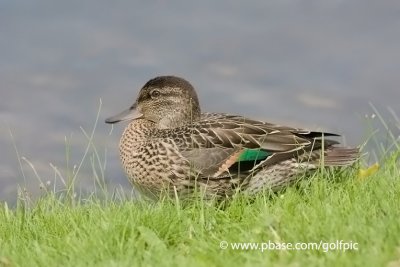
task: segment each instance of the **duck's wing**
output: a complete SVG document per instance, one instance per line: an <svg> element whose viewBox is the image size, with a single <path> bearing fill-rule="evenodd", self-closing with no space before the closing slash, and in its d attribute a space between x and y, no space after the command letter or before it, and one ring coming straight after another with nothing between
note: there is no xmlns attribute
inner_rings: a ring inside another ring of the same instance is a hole
<svg viewBox="0 0 400 267"><path fill-rule="evenodd" d="M234 172L240 171L242 173L253 171L260 166L264 166L268 164L275 164L280 161L291 158L295 158L307 151L319 150L322 146L329 147L338 142L324 138L328 136L337 136L336 134L308 131L254 120L239 116L225 114L211 113L203 114L202 119L186 127L174 129L175 141L179 148L181 153L192 165L196 171L205 177L217 178L228 177Z"/></svg>
<svg viewBox="0 0 400 267"><path fill-rule="evenodd" d="M329 140L324 137L340 136L336 134L311 131L264 122L234 115L215 113L205 113L200 121L195 124L193 128L194 131L190 138L193 145L201 147L207 146L236 147L238 146L253 149L262 149L272 153L279 152L285 152L299 150L305 147L322 145L322 140L324 140L324 144L329 146L338 143L337 141Z"/></svg>

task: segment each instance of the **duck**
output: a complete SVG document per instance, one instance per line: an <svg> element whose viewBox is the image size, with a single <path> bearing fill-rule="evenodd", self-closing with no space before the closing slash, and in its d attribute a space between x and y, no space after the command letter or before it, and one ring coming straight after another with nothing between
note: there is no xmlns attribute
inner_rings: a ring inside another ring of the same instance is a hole
<svg viewBox="0 0 400 267"><path fill-rule="evenodd" d="M133 104L126 110L105 120L109 124L128 122L119 143L120 159L128 180L144 196L157 199L166 194L170 196L187 197L199 191L206 197L228 198L240 192L253 195L264 190L275 192L294 184L295 182L320 168L335 167L343 168L353 165L359 157L359 148L340 146L338 141L334 140L337 134L317 131L313 131L251 119L243 116L224 113L207 113L201 112L198 96L191 83L183 78L175 76L158 76L145 83Z"/></svg>

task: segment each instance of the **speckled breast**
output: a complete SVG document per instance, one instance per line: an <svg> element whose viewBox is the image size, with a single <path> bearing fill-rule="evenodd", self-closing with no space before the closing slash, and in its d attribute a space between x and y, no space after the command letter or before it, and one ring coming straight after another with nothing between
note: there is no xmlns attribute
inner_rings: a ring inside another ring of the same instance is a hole
<svg viewBox="0 0 400 267"><path fill-rule="evenodd" d="M152 193L157 194L164 189L169 189L174 186L179 186L184 180L188 179L189 174L190 165L182 156L179 152L175 144L172 140L152 137L151 130L148 126L149 122L139 120L130 123L124 132L120 141L120 155L121 161L129 180L141 191L148 191Z"/></svg>

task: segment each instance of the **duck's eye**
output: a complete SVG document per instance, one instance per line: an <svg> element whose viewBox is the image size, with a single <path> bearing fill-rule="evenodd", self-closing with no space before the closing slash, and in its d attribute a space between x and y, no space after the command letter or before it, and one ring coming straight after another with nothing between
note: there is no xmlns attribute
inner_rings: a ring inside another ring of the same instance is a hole
<svg viewBox="0 0 400 267"><path fill-rule="evenodd" d="M151 98L156 98L160 96L160 91L156 90L153 90L150 94Z"/></svg>

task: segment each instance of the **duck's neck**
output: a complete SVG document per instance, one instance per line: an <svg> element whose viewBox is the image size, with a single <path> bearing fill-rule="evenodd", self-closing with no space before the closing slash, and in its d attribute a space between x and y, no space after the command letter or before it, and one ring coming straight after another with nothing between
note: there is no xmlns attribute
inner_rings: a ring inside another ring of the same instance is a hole
<svg viewBox="0 0 400 267"><path fill-rule="evenodd" d="M166 116L157 123L156 126L159 129L171 129L181 127L187 125L189 125L194 122L199 120L200 118L200 114L184 114L180 113L182 114L175 114L172 116Z"/></svg>
<svg viewBox="0 0 400 267"><path fill-rule="evenodd" d="M131 121L125 129L122 139L124 136L129 139L135 141L139 141L146 138L150 135L152 131L157 128L156 123L153 122L145 119L136 119L132 121Z"/></svg>

